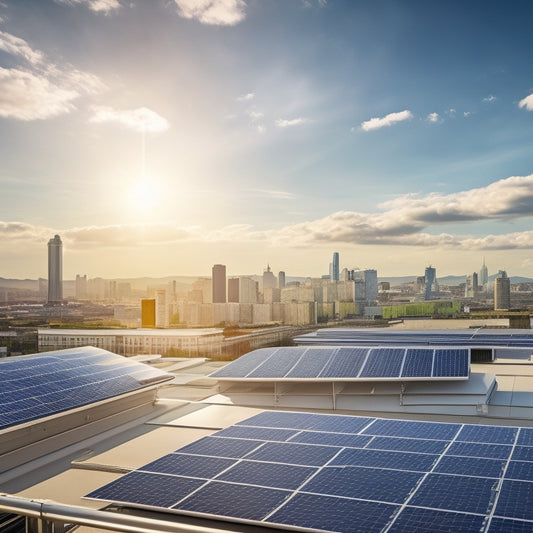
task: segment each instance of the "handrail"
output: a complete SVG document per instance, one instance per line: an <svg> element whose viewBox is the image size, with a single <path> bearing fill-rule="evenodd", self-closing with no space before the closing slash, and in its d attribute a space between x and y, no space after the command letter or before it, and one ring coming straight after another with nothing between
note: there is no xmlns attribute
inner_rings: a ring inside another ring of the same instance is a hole
<svg viewBox="0 0 533 533"><path fill-rule="evenodd" d="M68 523L127 533L152 533L156 532L175 533L226 533L229 529L220 529L189 524L178 524L174 522L109 512L82 507L57 503L50 500L29 499L0 492L0 511L21 515L46 521Z"/></svg>

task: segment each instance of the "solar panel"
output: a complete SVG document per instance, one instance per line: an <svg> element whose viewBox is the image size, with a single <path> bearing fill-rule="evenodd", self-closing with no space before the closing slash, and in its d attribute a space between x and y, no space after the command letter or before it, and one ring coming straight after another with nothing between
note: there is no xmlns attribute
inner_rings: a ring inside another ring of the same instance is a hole
<svg viewBox="0 0 533 533"><path fill-rule="evenodd" d="M266 348L247 353L209 376L221 380L238 380L259 379L284 381L305 380L322 380L326 381L339 380L361 381L372 380L403 380L452 379L467 379L469 374L469 349L432 349L396 347L365 348L361 347L354 348L338 347L311 348L290 347L286 348Z"/></svg>
<svg viewBox="0 0 533 533"><path fill-rule="evenodd" d="M428 532L531 531L533 523L533 461L510 460L511 454L519 448L508 444L509 440L527 442L529 430L521 428L380 419L321 414L266 411L186 446L131 473L89 494L90 498L210 518L222 518L281 529L311 528L326 531L347 531Z"/></svg>
<svg viewBox="0 0 533 533"><path fill-rule="evenodd" d="M151 384L162 382L172 378L173 376L152 367L94 347L84 347L11 358L0 359L0 372L2 376L0 383L0 404L2 408L0 415L0 430L6 428L93 403L140 389Z"/></svg>

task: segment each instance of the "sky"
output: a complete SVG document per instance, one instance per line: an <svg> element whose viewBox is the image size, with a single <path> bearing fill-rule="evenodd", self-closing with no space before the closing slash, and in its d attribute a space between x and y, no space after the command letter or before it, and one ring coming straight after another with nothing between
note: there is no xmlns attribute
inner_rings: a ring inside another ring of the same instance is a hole
<svg viewBox="0 0 533 533"><path fill-rule="evenodd" d="M63 272L65 280L80 274L104 278L181 275L210 275L212 264L223 263L231 275L261 274L269 263L273 271L284 270L289 277L327 275L333 252L340 253L340 268L376 268L379 276L421 275L430 263L440 276L469 274L480 269L484 257L490 274L504 268L509 275L533 277L533 30L532 1L322 0L0 0L0 278L47 278L47 241L58 233L64 243Z"/></svg>

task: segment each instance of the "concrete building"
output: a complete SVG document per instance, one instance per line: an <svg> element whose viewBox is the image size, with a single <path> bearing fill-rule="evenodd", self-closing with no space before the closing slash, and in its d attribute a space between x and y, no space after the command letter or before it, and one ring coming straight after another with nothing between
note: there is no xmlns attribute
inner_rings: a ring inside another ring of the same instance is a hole
<svg viewBox="0 0 533 533"><path fill-rule="evenodd" d="M486 289L488 284L488 269L485 263L485 258L483 258L483 263L481 268L479 272L478 281L479 285L484 289Z"/></svg>
<svg viewBox="0 0 533 533"><path fill-rule="evenodd" d="M226 265L216 264L212 268L212 299L213 303L226 303Z"/></svg>
<svg viewBox="0 0 533 533"><path fill-rule="evenodd" d="M62 242L59 235L55 235L48 243L48 298L47 300L49 304L57 304L63 302L62 273Z"/></svg>
<svg viewBox="0 0 533 533"><path fill-rule="evenodd" d="M494 285L494 310L508 310L511 308L510 293L510 280L507 275L506 271L502 271L502 275L495 280Z"/></svg>
<svg viewBox="0 0 533 533"><path fill-rule="evenodd" d="M428 266L425 270L425 293L424 300L431 300L434 292L438 292L438 289L436 287L436 270L433 266Z"/></svg>
<svg viewBox="0 0 533 533"><path fill-rule="evenodd" d="M239 301L239 278L229 278L228 281L228 303L238 303Z"/></svg>
<svg viewBox="0 0 533 533"><path fill-rule="evenodd" d="M87 281L87 275L76 275L75 286L75 296L76 300L84 300L88 298Z"/></svg>
<svg viewBox="0 0 533 533"><path fill-rule="evenodd" d="M334 251L331 265L330 278L333 281L339 281L339 253Z"/></svg>
<svg viewBox="0 0 533 533"><path fill-rule="evenodd" d="M478 291L478 274L474 272L473 274L466 276L465 287L465 298L476 298Z"/></svg>
<svg viewBox="0 0 533 533"><path fill-rule="evenodd" d="M168 328L170 324L170 319L169 304L166 290L156 290L155 297L155 327L160 328Z"/></svg>
<svg viewBox="0 0 533 533"><path fill-rule="evenodd" d="M156 328L156 302L154 298L148 299L141 299L141 328Z"/></svg>
<svg viewBox="0 0 533 533"><path fill-rule="evenodd" d="M286 282L286 276L284 271L279 271L278 276L278 287L281 289L285 288Z"/></svg>
<svg viewBox="0 0 533 533"><path fill-rule="evenodd" d="M262 288L263 292L268 288L273 288L277 287L277 281L275 276L271 270L271 269L270 265L267 265L267 269L264 271L262 281Z"/></svg>

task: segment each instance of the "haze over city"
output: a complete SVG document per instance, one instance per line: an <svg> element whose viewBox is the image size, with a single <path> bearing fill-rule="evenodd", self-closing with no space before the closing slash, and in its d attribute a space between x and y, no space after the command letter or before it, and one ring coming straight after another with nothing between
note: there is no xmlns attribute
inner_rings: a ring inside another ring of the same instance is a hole
<svg viewBox="0 0 533 533"><path fill-rule="evenodd" d="M46 278L46 242L57 233L64 242L64 279L73 279L77 273L107 277L207 275L215 262L227 265L229 274L261 273L267 263L291 276L325 275L332 251L340 251L343 267L376 268L381 276L417 275L430 263L442 275L477 272L484 256L492 271L505 268L510 275L532 276L533 150L532 3L388 1L261 0L1 0L0 5L0 229L1 277Z"/></svg>

